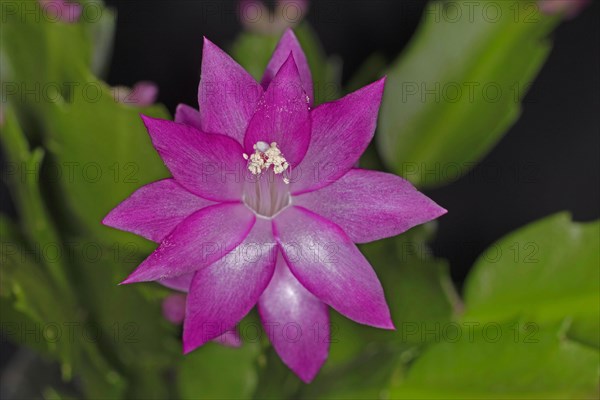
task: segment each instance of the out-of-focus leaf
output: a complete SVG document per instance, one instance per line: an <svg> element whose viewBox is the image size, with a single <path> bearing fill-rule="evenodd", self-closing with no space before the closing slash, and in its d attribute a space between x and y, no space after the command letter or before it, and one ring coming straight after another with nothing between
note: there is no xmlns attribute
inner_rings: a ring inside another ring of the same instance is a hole
<svg viewBox="0 0 600 400"><path fill-rule="evenodd" d="M445 260L433 258L427 242L435 229L433 223L415 228L402 235L361 246L362 250L375 269L383 286L396 330L392 332L373 330L376 334L393 336L393 340L403 344L410 343L418 345L426 343L430 338L424 333L438 325L449 321L461 306L449 276L448 266Z"/></svg>
<svg viewBox="0 0 600 400"><path fill-rule="evenodd" d="M520 315L538 323L550 322L570 318L572 325L569 335L590 345L600 347L600 225L597 221L593 223L574 223L568 214L562 213L543 219L511 233L490 247L478 260L469 276L465 288L466 318L484 322L502 320Z"/></svg>
<svg viewBox="0 0 600 400"><path fill-rule="evenodd" d="M327 59L321 43L309 24L305 22L298 26L294 31L306 55L312 74L315 93L315 105L338 98L340 93L340 63L335 58ZM279 40L279 35L274 35L246 32L242 32L232 46L232 56L256 79L260 81L270 58Z"/></svg>
<svg viewBox="0 0 600 400"><path fill-rule="evenodd" d="M396 330L388 331L357 324L331 310L331 341L329 358L312 384L302 388L297 397L351 398L385 398L391 384L402 379L406 367L418 354L421 347L437 338L431 332L439 331L439 327L449 322L460 305L449 277L446 263L431 256L427 243L434 230L433 225L426 225L414 229L402 235L361 246L362 251L373 266L383 286Z"/></svg>
<svg viewBox="0 0 600 400"><path fill-rule="evenodd" d="M298 398L297 393L300 389L303 383L281 360L273 347L269 347L264 353L259 356L258 360L259 380L252 398L258 400L278 400Z"/></svg>
<svg viewBox="0 0 600 400"><path fill-rule="evenodd" d="M257 359L260 353L260 344L247 342L239 348L231 348L215 343L209 343L189 354L179 363L178 385L182 399L223 399L227 398L246 399L251 398L258 380L256 367Z"/></svg>
<svg viewBox="0 0 600 400"><path fill-rule="evenodd" d="M314 382L302 388L299 398L340 399L363 399L367 400L388 398L388 388L394 375L400 373L405 368L399 360L399 348L395 346L387 346L371 346L349 361L339 366L330 372L318 375Z"/></svg>
<svg viewBox="0 0 600 400"><path fill-rule="evenodd" d="M55 182L65 193L69 211L78 216L88 229L99 237L109 237L114 241L130 241L147 252L152 249L148 242L129 234L124 234L102 226L101 222L110 210L141 186L168 176L167 170L153 147L140 117L141 113L155 117L169 119L165 108L157 105L143 109L116 102L107 86L86 73L82 73L80 82L83 86L90 85L96 87L96 93L92 98L83 91L77 91L69 103L52 103L52 117L45 120L45 126L47 145L53 156L54 168L49 168L47 181Z"/></svg>
<svg viewBox="0 0 600 400"><path fill-rule="evenodd" d="M6 216L0 214L0 293L2 329L3 333L8 339L18 343L25 344L39 351L49 352L49 343L36 334L25 336L23 328L27 327L32 330L42 320L48 306L55 306L53 301L47 302L55 295L47 284L48 280L42 269L28 254L16 226L12 224ZM64 357L63 361L70 362L71 355L69 351Z"/></svg>
<svg viewBox="0 0 600 400"><path fill-rule="evenodd" d="M58 93L68 98L74 87L79 84L79 71L83 68L89 69L95 66L95 71L102 69L108 55L114 27L114 14L103 6L102 1L92 0L84 1L84 12L79 23L63 23L49 16L49 11L37 1L25 0L2 1L2 25L0 29L3 38L0 50L3 61L2 79L6 90L5 95L14 103L36 109L44 108L46 104L55 100ZM100 45L92 47L96 39Z"/></svg>
<svg viewBox="0 0 600 400"><path fill-rule="evenodd" d="M116 15L112 10L103 6L101 0L87 0L83 3L85 7L92 8L92 11L99 10L97 18L82 19L81 23L88 25L88 29L93 45L91 64L91 70L95 76L104 77L107 73L112 54L116 23Z"/></svg>
<svg viewBox="0 0 600 400"><path fill-rule="evenodd" d="M3 178L9 187L20 218L20 227L29 243L40 256L47 247L59 247L60 240L44 203L40 190L40 171L44 156L44 151L40 148L30 151L27 139L22 131L12 107L4 107L4 123L0 131L0 142L3 147L6 160ZM58 288L62 289L68 298L70 291L66 270L61 260L54 262L48 262L49 257L38 257L40 262L44 264Z"/></svg>
<svg viewBox="0 0 600 400"><path fill-rule="evenodd" d="M99 244L82 239L69 241L73 247L71 252L76 255L74 262L79 267L77 273L86 308L90 310L97 324L97 329L102 331L102 344L106 352L111 352L120 365L124 366L127 370L134 371L138 368L153 369L166 368L180 352L180 346L175 337L175 327L162 317L161 302L156 294L151 298L142 294L139 287L118 285L128 274L126 266L136 267L138 261L134 249L128 249L127 243L122 246L118 243L110 247L103 247ZM159 291L159 285L147 284L153 287L145 289Z"/></svg>
<svg viewBox="0 0 600 400"><path fill-rule="evenodd" d="M2 55L7 65L7 72L3 72L7 98L17 111L22 120L35 120L44 144L51 156L44 175L44 182L51 185L67 211L75 214L89 232L108 241L130 239L147 252L151 249L145 241L101 226L100 221L112 208L143 184L165 177L168 173L152 146L138 114L142 113L156 117L168 118L168 114L163 106L141 108L116 102L109 87L92 74L92 67L101 68L99 60L106 57L107 46L110 39L114 15L99 2L91 1L86 3L82 20L78 23L71 24L47 21L40 10L23 19L20 12L39 3L28 1L18 1L11 4L19 8L16 13L8 13L2 27L2 36L11 39L2 41ZM92 46L92 40L99 36L103 38L99 46Z"/></svg>
<svg viewBox="0 0 600 400"><path fill-rule="evenodd" d="M419 186L432 186L442 184L457 178L483 156L516 121L520 113L520 103L529 86L548 56L551 46L546 37L559 19L540 14L535 1L501 1L486 0L479 2L459 1L433 2L426 9L424 19L408 49L389 70L377 138L378 149L388 167Z"/></svg>
<svg viewBox="0 0 600 400"><path fill-rule="evenodd" d="M600 293L598 223L573 223L567 214L558 214L529 225L501 239L481 256L468 279L465 290L465 312L459 320L440 326L436 333L437 339L411 367L404 381L392 387L391 398L446 398L538 399L593 398L598 397L598 370L600 357L597 346Z"/></svg>
<svg viewBox="0 0 600 400"><path fill-rule="evenodd" d="M364 61L344 88L348 92L353 92L379 79L385 71L387 62L385 56L380 53L373 53Z"/></svg>
<svg viewBox="0 0 600 400"><path fill-rule="evenodd" d="M391 391L390 398L417 399L541 399L598 398L598 351L565 338L561 328L555 326L540 330L532 330L532 325L513 322L509 324L496 324L492 330L464 330L457 341L439 343L432 346L412 365L404 382Z"/></svg>
<svg viewBox="0 0 600 400"><path fill-rule="evenodd" d="M265 69L279 39L279 36L246 32L242 32L235 41L232 46L231 51L233 58L249 72L257 81L261 80Z"/></svg>
<svg viewBox="0 0 600 400"><path fill-rule="evenodd" d="M70 379L74 374L82 379L86 393L90 395L111 398L119 398L124 388L123 377L108 364L96 347L95 338L90 332L85 313L73 303L69 295L56 287L42 266L37 264L41 251L26 248L15 226L10 223L3 215L0 219L0 266L2 306L3 310L9 307L9 312L1 314L4 333L9 338L38 350L46 350L60 361L64 378Z"/></svg>

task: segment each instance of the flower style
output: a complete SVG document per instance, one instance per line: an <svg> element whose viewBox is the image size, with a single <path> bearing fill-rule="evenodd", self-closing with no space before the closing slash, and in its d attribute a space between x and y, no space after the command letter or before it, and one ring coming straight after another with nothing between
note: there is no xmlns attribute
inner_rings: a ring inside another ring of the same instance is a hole
<svg viewBox="0 0 600 400"><path fill-rule="evenodd" d="M401 233L414 226L441 216L445 211L397 175L359 169L354 166L374 135L385 78L331 103L312 107L313 85L307 60L293 32L287 29L276 48L260 84L223 51L205 38L199 92L199 111L185 105L178 106L174 122L142 116L153 144L174 177L141 187L105 217L104 224L140 235L161 244L123 283L155 281L187 294L182 344L185 354L231 330L256 304L266 332L282 360L306 383L312 380L328 356L329 336L328 306L356 322L386 329L394 328L382 288L373 269L354 243L365 243Z"/></svg>

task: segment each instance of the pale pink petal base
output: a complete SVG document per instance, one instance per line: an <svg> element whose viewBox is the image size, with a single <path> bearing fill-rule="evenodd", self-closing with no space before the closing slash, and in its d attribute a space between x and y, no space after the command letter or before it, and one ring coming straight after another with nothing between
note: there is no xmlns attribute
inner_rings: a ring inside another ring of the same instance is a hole
<svg viewBox="0 0 600 400"><path fill-rule="evenodd" d="M242 195L243 185L242 173L246 170L246 162L242 156L243 151L239 143L229 137L222 135L204 133L188 125L142 116L145 125L150 135L154 146L177 182L189 191L209 200L218 201L240 201Z"/></svg>
<svg viewBox="0 0 600 400"><path fill-rule="evenodd" d="M273 222L273 232L289 268L302 285L318 298L352 320L364 324L386 329L394 329L381 285L373 269L351 240L339 226L301 207L293 206L283 211Z"/></svg>
<svg viewBox="0 0 600 400"><path fill-rule="evenodd" d="M311 131L311 124L308 98L303 88L299 73L293 55L289 53L287 59L276 75L262 98L250 123L244 139L244 146L246 153L250 154L254 152L253 146L260 141L268 143L276 142L283 155L292 166L298 165L306 153L310 141Z"/></svg>
<svg viewBox="0 0 600 400"><path fill-rule="evenodd" d="M157 281L157 282L166 287L175 290L186 293L189 291L194 274L195 273L190 273L164 279Z"/></svg>
<svg viewBox="0 0 600 400"><path fill-rule="evenodd" d="M252 309L267 286L273 275L275 263L276 246L274 242L269 221L263 219L259 219L250 233L241 245L225 257L206 268L197 272L193 278L188 297L183 339L185 354L231 329Z"/></svg>
<svg viewBox="0 0 600 400"><path fill-rule="evenodd" d="M280 254L278 259L275 273L269 285L259 300L259 310L264 328L270 340L283 362L303 380L308 383L314 378L327 358L330 338L329 333L329 320L327 306L304 288L291 273L284 259Z"/></svg>

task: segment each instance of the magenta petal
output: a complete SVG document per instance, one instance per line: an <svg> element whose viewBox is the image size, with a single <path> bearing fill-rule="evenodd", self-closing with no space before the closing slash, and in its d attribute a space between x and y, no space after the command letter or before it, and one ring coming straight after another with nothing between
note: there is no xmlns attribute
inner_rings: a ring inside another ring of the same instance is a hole
<svg viewBox="0 0 600 400"><path fill-rule="evenodd" d="M179 104L176 109L174 121L178 123L186 124L195 128L201 131L201 117L199 111L187 105L183 104Z"/></svg>
<svg viewBox="0 0 600 400"><path fill-rule="evenodd" d="M260 102L250 123L244 141L244 146L248 154L254 153L253 145L260 141L268 143L276 142L288 162L294 167L301 161L309 145L311 130L309 107L306 94L302 86L298 69L291 53L289 53L287 59L271 83Z"/></svg>
<svg viewBox="0 0 600 400"><path fill-rule="evenodd" d="M241 201L243 185L243 174L246 169L246 162L242 156L243 151L240 145L234 140L225 136L205 133L186 125L170 121L141 116L150 134L154 146L177 182L193 193L210 200L221 201Z"/></svg>
<svg viewBox="0 0 600 400"><path fill-rule="evenodd" d="M189 274L180 275L172 278L168 278L157 281L157 282L166 287L175 290L187 293L191 284L192 278L193 280L194 273L187 273Z"/></svg>
<svg viewBox="0 0 600 400"><path fill-rule="evenodd" d="M432 220L447 212L426 196L418 191L407 181L395 175L380 172L357 169L352 169L334 183L321 189L293 197L293 203L306 208L328 219L341 227L354 243L364 243L397 235L415 226Z"/></svg>
<svg viewBox="0 0 600 400"><path fill-rule="evenodd" d="M373 269L351 240L339 226L301 207L292 206L282 212L273 222L274 235L281 248L286 261L292 272L302 285L322 301L354 321L371 326L388 329L394 329L381 285Z"/></svg>
<svg viewBox="0 0 600 400"><path fill-rule="evenodd" d="M259 100L263 93L262 87L237 63L228 55L205 37L203 49L201 79L199 87L198 96L203 131L209 133L216 133L226 135L233 138L242 144L247 127Z"/></svg>
<svg viewBox="0 0 600 400"><path fill-rule="evenodd" d="M241 245L227 256L204 269L198 271L194 276L188 297L183 337L184 347L184 352L188 353L206 342L215 338L234 327L252 308L256 303L271 279L274 271L275 263L276 246L272 235L270 221L263 219L258 219L253 229Z"/></svg>
<svg viewBox="0 0 600 400"><path fill-rule="evenodd" d="M215 203L195 195L186 190L172 179L166 179L143 186L112 210L103 220L103 224L115 228L137 234L155 242L159 242L187 217L196 211Z"/></svg>
<svg viewBox="0 0 600 400"><path fill-rule="evenodd" d="M55 22L56 19L62 22L69 23L75 23L79 21L83 10L83 5L73 1L63 0L39 0L44 14L47 15L51 22ZM31 11L34 11L33 7Z"/></svg>
<svg viewBox="0 0 600 400"><path fill-rule="evenodd" d="M310 104L314 102L313 93L313 85L311 71L305 54L295 34L291 29L287 29L284 33L274 51L266 69L261 83L266 90L277 73L289 56L290 52L292 53L299 72L303 88L310 100Z"/></svg>
<svg viewBox="0 0 600 400"><path fill-rule="evenodd" d="M329 319L327 306L303 287L291 273L284 259L280 253L277 263L275 273L269 285L259 300L259 310L263 324L271 342L282 360L292 370L304 381L308 383L313 379L327 358L329 347Z"/></svg>
<svg viewBox="0 0 600 400"><path fill-rule="evenodd" d="M177 226L161 243L157 250L152 253L123 283L162 280L190 273L206 267L220 259L244 241L255 222L255 216L244 204L225 203L207 207L193 214Z"/></svg>
<svg viewBox="0 0 600 400"><path fill-rule="evenodd" d="M180 324L185 320L186 298L188 296L181 294L171 294L164 299L162 304L163 316L170 322L174 324ZM241 339L235 328L224 333L220 336L214 339L214 342L230 347L241 347Z"/></svg>
<svg viewBox="0 0 600 400"><path fill-rule="evenodd" d="M292 193L297 194L315 190L332 183L342 176L353 167L367 147L375 132L379 108L384 88L385 77L336 101L320 105L311 112L312 122L312 132L310 145L302 162L296 169L297 177L292 182Z"/></svg>

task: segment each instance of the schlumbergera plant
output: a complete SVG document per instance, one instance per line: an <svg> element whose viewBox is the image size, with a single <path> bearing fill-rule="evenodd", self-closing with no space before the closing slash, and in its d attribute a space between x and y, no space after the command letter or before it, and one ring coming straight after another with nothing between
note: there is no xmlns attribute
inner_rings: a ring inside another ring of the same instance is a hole
<svg viewBox="0 0 600 400"><path fill-rule="evenodd" d="M183 346L186 353L231 330L257 303L261 319L274 346L283 361L307 383L312 380L327 357L329 341L328 305L359 323L386 329L394 329L381 285L371 266L353 243L365 243L395 235L444 214L445 210L417 191L410 183L395 175L354 168L373 137L385 82L384 78L341 99L313 108L313 85L310 69L303 51L293 32L287 29L272 55L260 84L223 51L205 39L198 99L200 111L180 104L174 122L142 116L155 147L174 177L141 188L103 219L104 224L136 233L161 244L123 283L154 281L188 293L184 317ZM288 327L299 330L290 337ZM308 334L312 330L323 336Z"/></svg>
<svg viewBox="0 0 600 400"><path fill-rule="evenodd" d="M345 85L340 84L341 60L327 56L305 17L310 5L307 0L279 0L272 9L259 0L240 1L236 13L243 29L227 51L204 38L199 75L198 106L179 105L172 116L161 104L158 84L142 80L131 87L104 83L113 38L116 14L97 0L0 0L2 101L0 115L3 174L11 204L3 207L0 222L0 317L3 337L43 356L24 356L5 370L24 371L26 385L3 384L10 398L279 398L429 398L597 398L600 324L599 223L574 223L566 212L550 216L502 237L475 262L459 293L449 277L449 262L433 256L428 244L437 232L435 220L447 212L422 192L460 177L427 171L437 165L475 166L519 118L523 96L551 52L550 34L563 19L571 20L584 10L587 0L434 1L426 6L421 24L403 53L390 62L375 52ZM438 87L462 87L467 95L440 99L420 93ZM492 84L499 95L493 102L480 86ZM154 61L168 65L169 56ZM505 210L489 210L499 218ZM57 365L63 382L56 381Z"/></svg>

